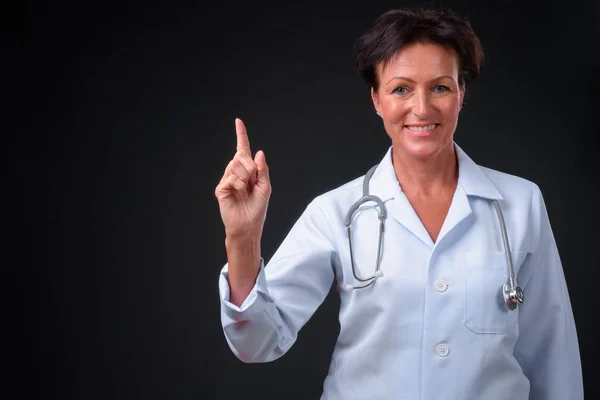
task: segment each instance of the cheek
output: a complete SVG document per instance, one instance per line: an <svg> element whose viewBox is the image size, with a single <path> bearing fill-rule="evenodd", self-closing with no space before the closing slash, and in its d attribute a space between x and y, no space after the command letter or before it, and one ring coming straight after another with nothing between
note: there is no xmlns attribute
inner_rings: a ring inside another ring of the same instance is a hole
<svg viewBox="0 0 600 400"><path fill-rule="evenodd" d="M389 101L382 105L382 107L385 118L389 124L395 125L396 124L402 124L406 117L409 111L409 107L407 107L405 103L401 101Z"/></svg>
<svg viewBox="0 0 600 400"><path fill-rule="evenodd" d="M457 119L459 114L461 105L460 102L460 97L456 98L453 98L441 105L440 110L443 114L445 119Z"/></svg>

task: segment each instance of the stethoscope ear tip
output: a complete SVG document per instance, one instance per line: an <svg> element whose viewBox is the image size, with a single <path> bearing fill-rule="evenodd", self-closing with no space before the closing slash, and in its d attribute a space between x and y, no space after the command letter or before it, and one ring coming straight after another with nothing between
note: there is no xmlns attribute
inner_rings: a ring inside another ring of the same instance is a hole
<svg viewBox="0 0 600 400"><path fill-rule="evenodd" d="M380 278L384 275L383 274L382 270L377 270L374 276L376 277L374 278Z"/></svg>
<svg viewBox="0 0 600 400"><path fill-rule="evenodd" d="M345 290L348 291L352 291L354 288L354 286L350 284L346 284L348 285L345 285Z"/></svg>

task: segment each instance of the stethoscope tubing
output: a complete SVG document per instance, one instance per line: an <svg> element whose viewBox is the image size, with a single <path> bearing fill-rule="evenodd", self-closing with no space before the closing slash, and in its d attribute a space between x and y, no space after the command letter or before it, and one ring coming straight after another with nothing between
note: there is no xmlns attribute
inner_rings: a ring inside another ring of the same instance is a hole
<svg viewBox="0 0 600 400"><path fill-rule="evenodd" d="M384 275L380 268L381 260L382 240L384 229L384 221L387 215L385 206L380 198L374 195L369 195L369 182L378 165L377 163L366 172L363 182L363 196L351 206L346 215L345 222L349 244L351 266L353 275L356 280L366 284L360 285L356 285L348 284L345 286L348 291L355 289L361 289L370 286L379 278ZM379 228L378 249L374 275L364 278L359 277L356 271L355 261L353 252L351 227L354 215L358 208L364 203L371 201L377 203L378 217L380 221ZM495 199L491 200L499 220L504 250L506 256L508 281L503 287L503 295L507 306L510 310L514 310L518 304L523 303L523 292L516 282L507 231L502 211L499 202Z"/></svg>

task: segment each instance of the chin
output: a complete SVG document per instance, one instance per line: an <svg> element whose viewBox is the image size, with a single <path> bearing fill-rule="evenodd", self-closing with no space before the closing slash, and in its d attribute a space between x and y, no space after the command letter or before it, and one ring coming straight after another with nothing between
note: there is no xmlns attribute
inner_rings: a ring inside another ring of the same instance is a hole
<svg viewBox="0 0 600 400"><path fill-rule="evenodd" d="M440 153L447 145L440 143L437 141L430 141L420 140L418 141L403 141L398 143L393 143L394 148L398 148L401 152L410 157L413 157L419 159L425 159L429 158L434 157Z"/></svg>

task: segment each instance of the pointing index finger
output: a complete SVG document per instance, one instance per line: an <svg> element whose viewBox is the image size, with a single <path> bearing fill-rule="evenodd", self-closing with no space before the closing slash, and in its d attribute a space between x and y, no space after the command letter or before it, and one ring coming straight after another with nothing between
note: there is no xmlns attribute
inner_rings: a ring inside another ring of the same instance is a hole
<svg viewBox="0 0 600 400"><path fill-rule="evenodd" d="M246 154L251 155L251 153L249 141L246 128L244 124L241 119L237 118L236 117L235 122L237 141L237 151Z"/></svg>

